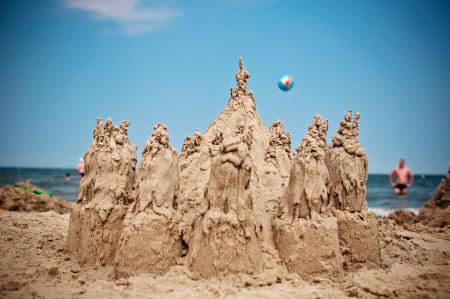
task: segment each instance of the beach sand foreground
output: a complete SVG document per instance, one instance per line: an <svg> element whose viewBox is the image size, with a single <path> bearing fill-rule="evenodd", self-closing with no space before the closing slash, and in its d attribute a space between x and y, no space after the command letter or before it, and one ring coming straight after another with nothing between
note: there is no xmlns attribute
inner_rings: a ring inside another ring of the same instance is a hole
<svg viewBox="0 0 450 299"><path fill-rule="evenodd" d="M101 267L97 269L81 270L77 262L65 250L69 220L69 214L60 215L53 212L27 213L0 211L0 298L121 298L125 297L142 298L246 298L250 297L263 298L343 298L353 296L361 298L394 297L422 297L443 298L448 297L448 286L450 282L450 230L445 228L431 228L418 224L407 226L408 230L395 224L392 220L378 220L378 227L381 251L381 268L374 270L361 269L357 271L347 273L339 283L321 278L313 279L309 282L303 281L297 274L280 274L272 281L258 281L250 279L244 275L235 275L222 280L212 279L198 279L181 266L175 266L166 274L158 277L147 274L140 274L117 280L113 279L110 269Z"/></svg>

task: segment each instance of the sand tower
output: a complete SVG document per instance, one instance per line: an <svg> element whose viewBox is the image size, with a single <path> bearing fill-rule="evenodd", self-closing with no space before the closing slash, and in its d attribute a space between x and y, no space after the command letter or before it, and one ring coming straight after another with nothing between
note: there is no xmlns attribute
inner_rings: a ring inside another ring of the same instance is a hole
<svg viewBox="0 0 450 299"><path fill-rule="evenodd" d="M264 125L256 109L255 97L247 85L250 74L244 66L243 59L239 60L239 71L235 74L237 86L230 89L230 98L225 108L210 125L202 136L198 133L186 138L183 152L180 158L180 194L178 205L182 220L179 225L184 246L188 249L188 263L191 269L204 277L232 273L259 273L268 265L276 264L279 259L273 244L271 222L288 177L290 165L290 142L284 142L282 151L276 150L275 159L282 160L277 156L285 154L287 161L277 167L270 161L265 161L271 133Z"/></svg>
<svg viewBox="0 0 450 299"><path fill-rule="evenodd" d="M326 164L330 174L329 195L337 211L335 213L338 220L339 238L345 269L352 270L362 267L377 268L380 264L380 250L378 238L377 223L375 217L368 212L366 197L366 187L368 175L368 158L358 138L360 113L355 113L354 118L350 109L340 123L340 127L333 137L332 142L326 154Z"/></svg>
<svg viewBox="0 0 450 299"><path fill-rule="evenodd" d="M116 272L117 276L125 276L137 273L143 273L164 274L172 265L176 264L178 258L181 254L181 241L177 234L172 231L175 212L174 207L175 201L178 191L179 178L178 165L178 156L175 150L170 146L167 128L163 123L154 125L153 133L145 145L142 155L142 161L137 173L134 201L127 213L115 258Z"/></svg>
<svg viewBox="0 0 450 299"><path fill-rule="evenodd" d="M84 157L85 165L85 175L82 179L76 205L71 213L67 245L68 250L77 256L81 265L112 265L122 227L123 222L131 197L131 192L135 177L136 155L136 145L130 145L128 138L129 121L122 121L119 128L115 127L109 117L103 126L101 119L97 119L97 124L94 130L94 137L92 143Z"/></svg>
<svg viewBox="0 0 450 299"><path fill-rule="evenodd" d="M342 260L339 245L337 220L331 213L332 203L328 196L329 173L325 163L325 157L327 148L326 135L328 128L328 121L321 119L319 115L315 115L309 128L297 150L297 154L290 171L289 183L280 206L280 214L274 221L275 241L280 257L286 265L289 271L297 273L305 279L309 279L313 277L318 276L334 279L339 279L343 275Z"/></svg>

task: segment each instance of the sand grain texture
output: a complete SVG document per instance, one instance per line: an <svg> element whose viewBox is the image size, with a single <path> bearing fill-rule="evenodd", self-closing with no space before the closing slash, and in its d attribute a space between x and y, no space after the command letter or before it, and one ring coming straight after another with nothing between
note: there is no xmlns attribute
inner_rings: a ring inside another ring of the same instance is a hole
<svg viewBox="0 0 450 299"><path fill-rule="evenodd" d="M175 266L165 275L156 277L150 274L140 274L115 280L112 269L103 267L89 270L82 270L77 261L64 251L69 221L69 214L60 215L53 212L35 213L23 213L0 211L0 298L192 298L324 298L346 298L352 296L363 298L378 298L377 296L389 298L408 297L448 298L448 286L450 282L450 230L443 228L432 228L417 224L412 225L409 231L395 224L392 220L378 220L378 227L381 249L381 268L372 270L363 269L345 274L340 283L318 277L309 282L294 274L281 273L273 280L256 280L244 275L232 276L227 279L198 279L182 266Z"/></svg>

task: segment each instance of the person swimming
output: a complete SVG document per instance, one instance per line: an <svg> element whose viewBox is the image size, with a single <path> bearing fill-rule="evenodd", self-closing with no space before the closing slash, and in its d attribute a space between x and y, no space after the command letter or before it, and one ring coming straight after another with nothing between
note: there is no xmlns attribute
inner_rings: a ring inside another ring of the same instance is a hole
<svg viewBox="0 0 450 299"><path fill-rule="evenodd" d="M71 180L71 174L70 173L66 173L65 176L64 180L68 182L69 181Z"/></svg>
<svg viewBox="0 0 450 299"><path fill-rule="evenodd" d="M404 159L401 159L398 166L389 174L389 180L391 185L394 189L394 193L401 195L405 195L408 193L408 189L412 186L414 178L413 174L409 168L405 165L406 163ZM394 177L396 177L395 179L394 181Z"/></svg>

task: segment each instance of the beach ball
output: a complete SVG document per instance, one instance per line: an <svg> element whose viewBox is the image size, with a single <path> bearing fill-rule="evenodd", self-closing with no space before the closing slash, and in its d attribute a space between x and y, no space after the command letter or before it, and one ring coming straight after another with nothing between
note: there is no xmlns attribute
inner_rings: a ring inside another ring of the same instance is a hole
<svg viewBox="0 0 450 299"><path fill-rule="evenodd" d="M288 75L285 75L281 77L278 84L279 88L284 91L288 91L291 90L294 85L294 80L292 76Z"/></svg>

